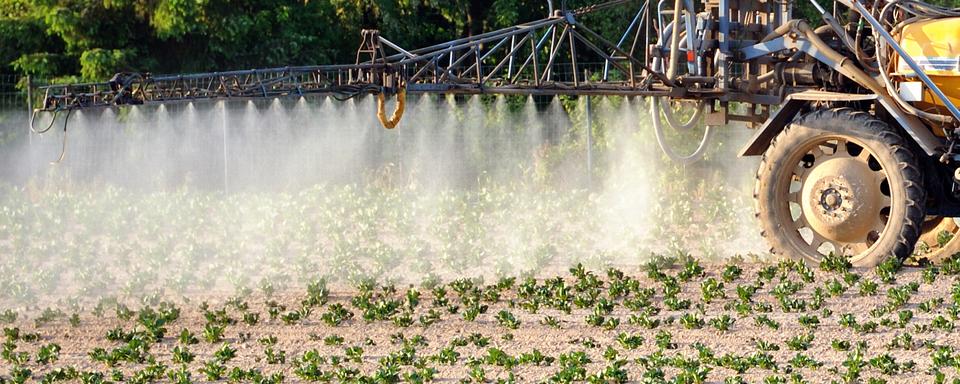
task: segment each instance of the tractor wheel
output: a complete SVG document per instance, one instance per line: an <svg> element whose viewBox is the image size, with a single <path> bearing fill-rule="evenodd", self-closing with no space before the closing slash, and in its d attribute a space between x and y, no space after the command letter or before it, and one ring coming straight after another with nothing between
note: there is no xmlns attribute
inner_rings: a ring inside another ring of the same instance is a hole
<svg viewBox="0 0 960 384"><path fill-rule="evenodd" d="M957 218L936 216L928 216L921 226L921 233L913 254L913 259L922 262L927 262L935 264L941 263L960 251L960 226Z"/></svg>
<svg viewBox="0 0 960 384"><path fill-rule="evenodd" d="M761 223L763 236L769 243L774 254L816 263L828 254L843 255L856 267L872 267L892 256L901 261L910 256L918 239L924 216L925 191L917 162L903 137L886 124L867 113L846 108L818 110L799 117L774 139L764 155L758 171L755 192L757 215Z"/></svg>

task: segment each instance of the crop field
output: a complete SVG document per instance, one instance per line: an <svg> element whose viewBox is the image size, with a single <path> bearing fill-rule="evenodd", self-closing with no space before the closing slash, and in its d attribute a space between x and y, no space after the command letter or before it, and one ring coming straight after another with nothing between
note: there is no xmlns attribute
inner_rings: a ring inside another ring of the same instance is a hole
<svg viewBox="0 0 960 384"><path fill-rule="evenodd" d="M584 126L572 123L554 145L541 146L540 126L524 129L502 128L506 103L469 100L467 110L431 126L430 102L417 102L424 130L402 130L403 137L385 137L378 126L335 133L328 127L355 124L371 109L321 103L322 116L342 116L343 122L298 126L298 135L276 137L259 134L263 125L285 116L276 108L244 104L233 130L229 170L223 152L203 150L224 140L219 125L189 132L206 139L194 140L173 128L199 125L212 111L165 111L139 110L120 120L78 114L65 164L48 166L49 149L60 150L58 139L34 143L21 167L38 171L0 186L0 326L3 330L0 382L253 382L417 382L872 383L951 382L960 376L960 337L953 332L960 312L960 260L934 267L854 269L837 259L815 266L770 258L754 222L750 160L734 160L735 145L721 145L705 162L687 166L664 164L656 157L649 130L630 128L635 105L608 100L597 103L594 186L584 176ZM565 121L560 103L539 112L529 102L505 121ZM305 119L315 113L308 104L287 120ZM123 141L106 134L122 128ZM570 116L583 116L573 103ZM391 151L353 150L370 146ZM323 151L325 162L310 156Z"/></svg>
<svg viewBox="0 0 960 384"><path fill-rule="evenodd" d="M689 185L676 186L686 197L660 201L654 208L661 219L641 237L627 237L637 230L606 224L602 197L586 192L553 192L521 184L428 193L409 187L323 186L288 195L244 193L225 195L186 189L145 194L107 187L54 188L35 182L25 187L5 187L0 199L0 319L3 329L2 382L400 382L761 382L765 383L816 382L951 382L960 371L960 336L953 331L960 312L960 259L935 267L903 269L888 263L874 270L853 270L840 258L815 265L769 259L761 254L729 255L737 238L738 204L713 190ZM696 258L679 247L693 246Z"/></svg>

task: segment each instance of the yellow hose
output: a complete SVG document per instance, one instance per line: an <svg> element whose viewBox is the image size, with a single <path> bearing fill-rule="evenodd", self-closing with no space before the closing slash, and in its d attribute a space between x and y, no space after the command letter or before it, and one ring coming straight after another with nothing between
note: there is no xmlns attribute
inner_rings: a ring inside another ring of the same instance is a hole
<svg viewBox="0 0 960 384"><path fill-rule="evenodd" d="M400 120L403 114L405 105L405 89L401 89L397 94L397 104L393 112L392 116L388 119L385 112L385 96L383 92L378 95L378 107L377 116L382 125L387 129L392 129L396 127Z"/></svg>

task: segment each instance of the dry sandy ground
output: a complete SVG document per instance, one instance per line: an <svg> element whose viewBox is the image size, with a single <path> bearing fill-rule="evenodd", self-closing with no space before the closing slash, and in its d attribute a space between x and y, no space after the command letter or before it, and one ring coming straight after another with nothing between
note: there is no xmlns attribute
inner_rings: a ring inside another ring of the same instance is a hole
<svg viewBox="0 0 960 384"><path fill-rule="evenodd" d="M691 310L670 311L663 303L663 285L652 280L639 268L624 271L643 286L656 289L651 305L662 309L655 317L664 323L652 330L630 322L632 312L619 297L611 315L621 321L613 330L589 325L585 319L594 310L574 307L570 314L545 307L533 314L520 307L516 289L505 290L497 302L488 302L489 308L474 321L464 320L462 302L448 286L450 302L461 307L455 315L440 306L440 320L426 327L416 319L434 307L431 291L421 288L422 297L413 315L414 325L400 327L392 321L364 321L360 310L349 302L357 291L351 288L332 288L327 304L315 308L307 318L290 325L269 316L265 302L273 300L288 307L287 311L299 308L305 291L276 293L269 299L258 292L243 299L251 306L247 312L260 314L260 323L251 326L240 321L242 313L227 303L235 294L197 293L187 302L183 297L175 301L182 311L180 318L165 326L167 335L150 349L150 353L171 370L181 365L172 362L172 352L181 329L190 329L200 341L187 347L197 358L187 366L195 382L209 381L200 369L223 343L209 343L201 336L207 323L199 304L207 301L211 310L225 308L236 324L227 326L223 340L238 350L235 358L224 363L226 367L256 368L265 374L282 372L287 382L301 382L306 380L295 373L295 362L307 351L315 349L323 356L344 356L346 347L361 346L364 351L361 363L345 362L341 366L358 368L363 375L374 375L382 358L402 349L395 336L400 333L407 339L421 334L427 343L416 348L416 356L438 370L435 381L450 382L471 379L471 358L483 359L493 346L514 357L536 350L551 358L577 351L586 352L591 362L585 365L587 375L598 373L610 364L605 355L609 346L617 352L616 360L624 360L629 381L641 382L648 368L639 362L661 350L655 343L658 332L669 332L677 348L662 350L663 356L698 360L697 342L710 349L718 360L724 354L747 356L759 351L755 339L779 345L779 351L771 351L778 369L749 368L742 376L748 382L775 382L774 375L788 382L797 374L809 383L840 381L848 368L843 365L851 352L833 349L831 341L865 342L861 382L878 377L891 383L926 383L936 379L931 370L935 347L960 348L960 335L950 330L930 327L934 317L943 316L951 325L957 323L949 314L956 276L940 275L932 284L922 281L923 269L902 270L894 285L883 284L873 271L852 271L880 284L877 295L862 297L856 284L838 297L826 297L822 309L785 313L771 291L782 280L779 276L763 284L753 301L772 305L772 312L764 314L781 325L777 331L754 321L760 312L742 315L724 306L738 302L736 286L756 283L761 265L743 265L742 277L724 285L725 298L706 304L701 297L701 282L712 276L719 280L724 266L708 264L705 275L682 284L680 297L691 300ZM22 333L38 332L40 341L17 341L15 351L30 353L30 361L22 366L32 370L32 380L38 381L56 368L74 367L82 371L100 371L109 379L113 368L92 359L89 354L98 347L110 350L124 344L105 339L109 330L119 326L127 331L144 328L135 320L120 320L111 308L98 318L88 309L80 314L80 325L72 325L65 317L36 325L37 312L24 311L16 322L5 327L19 327ZM879 325L874 332L861 332L839 325L841 314L853 313L859 323L897 318L896 312L875 319L869 312L888 303L887 289L905 286L912 282L919 282L919 288L899 310L911 310L915 317L903 328L892 325ZM549 365L520 364L510 369L489 364L481 364L487 380L506 379L511 371L516 382L544 382L562 369L559 359ZM454 348L461 355L453 365L438 363L430 358L459 337L467 338L474 333L490 339L483 348L472 344ZM811 301L815 289L842 275L815 269L816 281L807 284L793 297ZM356 316L336 327L325 324L320 318L335 303L341 303ZM701 364L710 368L707 382L721 382L737 373L709 359L699 359ZM45 365L35 362L38 348L54 342L62 348L58 361ZM285 363L269 364L265 357L265 345L257 340L276 336L275 351L285 351ZM700 317L709 323L698 329L687 329L679 320L684 314L695 313L702 302L704 311ZM900 368L886 375L869 361L888 354ZM815 336L806 351L790 350L787 340L808 333ZM644 337L641 347L629 350L616 341L621 332ZM727 313L737 321L724 333L713 328L708 320ZM790 361L799 353L823 363L819 368L792 368ZM514 331L498 323L496 316L502 309L511 312L521 323ZM146 365L121 361L115 368L128 378ZM913 335L912 349L890 346L893 339L904 332ZM821 325L811 330L800 324L799 317L805 314L818 316ZM943 303L928 313L920 309L920 303L943 297ZM9 381L13 366L6 358L0 364L0 375ZM662 368L668 380L675 379L680 370L668 364ZM335 334L344 338L342 345L326 345L322 339ZM960 370L949 366L941 369L949 382ZM559 328L541 324L548 315L559 320ZM398 287L396 298L403 299L406 287ZM334 364L325 364L321 369L335 371ZM410 366L401 366L401 373L415 370ZM678 268L663 271L676 277ZM596 275L606 282L610 281L601 271ZM787 279L801 281L794 272ZM571 285L574 280L568 273L564 277ZM600 297L607 297L606 283Z"/></svg>

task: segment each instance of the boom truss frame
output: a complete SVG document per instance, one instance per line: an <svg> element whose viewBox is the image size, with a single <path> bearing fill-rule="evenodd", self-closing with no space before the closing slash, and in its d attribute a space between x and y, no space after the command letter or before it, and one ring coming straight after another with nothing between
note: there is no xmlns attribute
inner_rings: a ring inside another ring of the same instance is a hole
<svg viewBox="0 0 960 384"><path fill-rule="evenodd" d="M262 98L318 94L346 98L362 94L393 94L403 89L409 93L453 93L468 94L676 96L680 88L672 89L673 82L649 67L649 57L650 1L644 1L617 43L613 43L577 20L578 16L632 2L628 0L613 1L573 10L557 10L548 18L414 50L407 50L380 35L377 30L363 30L355 64L300 66L205 73L155 76L147 73L119 73L108 82L45 86L41 110L56 111L83 108L227 98Z"/></svg>

